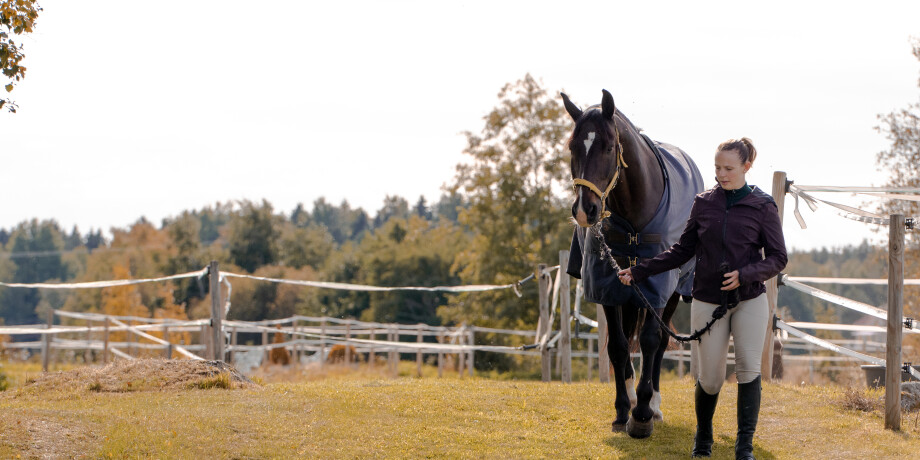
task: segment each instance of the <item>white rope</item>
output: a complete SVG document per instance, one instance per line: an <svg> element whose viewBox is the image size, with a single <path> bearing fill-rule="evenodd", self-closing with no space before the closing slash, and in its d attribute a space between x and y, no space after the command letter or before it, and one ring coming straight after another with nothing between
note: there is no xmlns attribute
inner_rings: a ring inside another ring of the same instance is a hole
<svg viewBox="0 0 920 460"><path fill-rule="evenodd" d="M862 195L873 196L873 197L884 198L895 200L912 201L916 202L920 202L920 196L914 195L894 194L886 193L864 192L858 192Z"/></svg>
<svg viewBox="0 0 920 460"><path fill-rule="evenodd" d="M101 281L73 283L10 283L0 282L0 286L26 288L57 289L79 289L100 288L122 286L165 281L186 278L201 277L206 275L208 269L203 269L198 271L156 278Z"/></svg>
<svg viewBox="0 0 920 460"><path fill-rule="evenodd" d="M802 283L840 284L851 285L887 285L889 280L885 279L850 278L807 277L791 276L787 275L783 280L790 280ZM920 285L920 279L905 279L903 281L904 285Z"/></svg>
<svg viewBox="0 0 920 460"><path fill-rule="evenodd" d="M869 193L920 193L920 188L910 187L875 187L853 186L827 186L805 185L792 184L791 187L795 187L803 191L820 192L830 192Z"/></svg>
<svg viewBox="0 0 920 460"><path fill-rule="evenodd" d="M834 344L822 339L812 336L797 329L780 320L776 320L776 324L778 328L788 332L790 334L803 339L808 342L826 349L878 365L885 365L885 360L857 352Z"/></svg>
<svg viewBox="0 0 920 460"><path fill-rule="evenodd" d="M362 285L347 283L325 282L283 279L233 273L231 272L221 272L227 277L243 278L278 283L341 290L373 292L412 291L437 292L479 292L504 289L514 289L518 283L513 283L501 285L482 285L448 286L423 287L415 286L385 287Z"/></svg>

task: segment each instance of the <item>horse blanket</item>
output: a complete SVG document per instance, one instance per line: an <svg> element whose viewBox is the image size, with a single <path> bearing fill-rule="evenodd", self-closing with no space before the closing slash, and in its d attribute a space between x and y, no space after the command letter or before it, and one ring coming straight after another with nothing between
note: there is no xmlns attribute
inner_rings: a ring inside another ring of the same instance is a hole
<svg viewBox="0 0 920 460"><path fill-rule="evenodd" d="M685 152L672 145L653 141L643 134L645 140L655 153L664 176L665 188L655 214L651 221L643 229L636 229L624 218L614 213L601 223L606 242L618 264L624 267L635 265L642 258L652 258L667 250L678 241L686 225L695 196L703 191L704 184L698 168ZM616 271L609 262L602 259L599 243L589 229L577 227L573 235L567 272L576 278L583 279L585 299L590 302L606 305L621 305L629 303L635 291L620 282ZM674 291L686 297L691 294L695 257L677 269L658 274L639 284L639 289L654 308L663 308Z"/></svg>

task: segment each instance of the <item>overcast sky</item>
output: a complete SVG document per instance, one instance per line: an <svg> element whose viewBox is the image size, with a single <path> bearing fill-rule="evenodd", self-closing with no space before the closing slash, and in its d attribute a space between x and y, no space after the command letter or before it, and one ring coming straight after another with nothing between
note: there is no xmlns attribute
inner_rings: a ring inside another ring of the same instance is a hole
<svg viewBox="0 0 920 460"><path fill-rule="evenodd" d="M0 227L9 228L29 218L54 219L67 229L125 227L143 216L153 221L220 201L265 199L287 214L301 201L309 208L321 196L338 205L343 199L374 214L387 194L436 201L463 156L463 130L479 131L502 86L532 73L552 94L564 89L581 106L600 102L601 88L611 91L621 111L653 138L680 146L696 160L709 187L713 184L714 147L728 138L751 137L760 154L747 180L769 191L774 170L783 170L799 185L881 185L887 176L875 168L875 155L889 144L875 129L878 116L920 100L920 65L910 52L910 36L920 36L920 2L915 0L871 3L778 1L768 2L673 2L561 1L415 2L362 1L306 2L40 0L43 10L35 33L25 38L27 77L11 95L21 108L17 114L0 113L0 183L3 191ZM803 211L810 229L799 231L788 204L785 217L787 246L800 249L881 240L866 224L847 221L829 210ZM873 204L859 197L824 195L851 204Z"/></svg>

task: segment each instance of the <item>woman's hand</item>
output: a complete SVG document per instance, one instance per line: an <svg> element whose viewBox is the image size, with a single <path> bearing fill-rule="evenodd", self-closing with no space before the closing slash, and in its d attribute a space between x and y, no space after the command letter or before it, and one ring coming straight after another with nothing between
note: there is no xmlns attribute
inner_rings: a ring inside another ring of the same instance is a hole
<svg viewBox="0 0 920 460"><path fill-rule="evenodd" d="M720 289L724 291L729 291L737 288L740 286L739 275L739 270L734 270L736 271L729 272L724 275L726 279L723 282L723 287Z"/></svg>
<svg viewBox="0 0 920 460"><path fill-rule="evenodd" d="M627 268L618 272L618 275L620 282L627 286L630 286L633 279L632 272L631 274L631 269Z"/></svg>

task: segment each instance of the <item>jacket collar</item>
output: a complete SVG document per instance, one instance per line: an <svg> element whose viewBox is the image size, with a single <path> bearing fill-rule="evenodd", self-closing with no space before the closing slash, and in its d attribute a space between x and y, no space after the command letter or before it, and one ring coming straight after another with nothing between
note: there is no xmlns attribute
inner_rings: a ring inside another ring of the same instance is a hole
<svg viewBox="0 0 920 460"><path fill-rule="evenodd" d="M767 194L755 185L750 185L752 192L737 202L734 206L745 205L758 208L769 202L775 202L771 195ZM726 195L726 191L722 188L720 184L716 183L710 195L710 201L720 203L724 203L727 198Z"/></svg>

